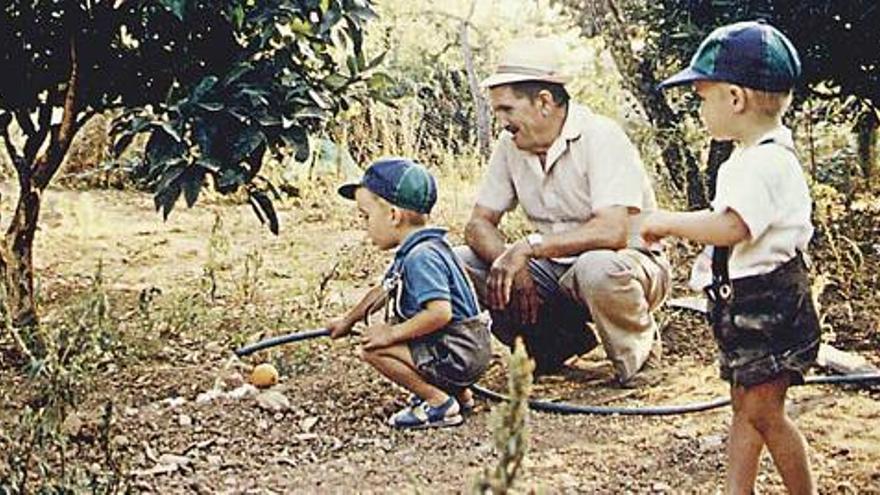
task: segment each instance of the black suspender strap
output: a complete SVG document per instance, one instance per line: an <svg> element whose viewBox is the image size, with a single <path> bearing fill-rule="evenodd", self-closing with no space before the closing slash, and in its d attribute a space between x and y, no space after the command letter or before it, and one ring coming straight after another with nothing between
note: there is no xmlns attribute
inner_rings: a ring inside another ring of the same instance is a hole
<svg viewBox="0 0 880 495"><path fill-rule="evenodd" d="M713 246L712 261L712 283L709 294L713 301L729 301L733 295L732 284L729 277L728 264L730 247L724 246Z"/></svg>

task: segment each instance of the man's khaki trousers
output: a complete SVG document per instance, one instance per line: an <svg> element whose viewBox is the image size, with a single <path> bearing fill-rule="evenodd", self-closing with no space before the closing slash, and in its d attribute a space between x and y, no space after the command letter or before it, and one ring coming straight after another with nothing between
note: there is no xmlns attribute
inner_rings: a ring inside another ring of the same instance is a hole
<svg viewBox="0 0 880 495"><path fill-rule="evenodd" d="M502 311L490 311L493 320L492 331L503 342L511 346L516 335L523 335L531 353L538 363L538 369L551 370L573 355L589 351L595 344L595 338L585 322L593 321L606 353L612 362L620 382L626 382L638 372L648 357L655 338L660 338L652 313L668 295L671 285L669 264L662 255L634 249L600 250L584 252L570 265L547 259L530 260L529 268L543 302L537 325L521 325L513 307ZM465 264L482 304L486 305L486 291L489 266L465 245L454 249Z"/></svg>

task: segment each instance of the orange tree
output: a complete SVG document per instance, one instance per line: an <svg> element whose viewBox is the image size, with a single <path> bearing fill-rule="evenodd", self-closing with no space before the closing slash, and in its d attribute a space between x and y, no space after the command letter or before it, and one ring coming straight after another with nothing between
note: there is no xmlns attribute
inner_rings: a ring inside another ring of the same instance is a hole
<svg viewBox="0 0 880 495"><path fill-rule="evenodd" d="M292 148L300 158L308 155L308 134L346 105L346 99L381 59L366 61L362 50L363 24L374 15L368 0L11 0L0 7L0 77L0 134L14 167L20 194L0 246L0 270L6 291L6 308L15 327L37 322L33 282L32 246L39 217L42 194L60 166L75 134L92 114L114 108L125 110L114 126L114 149L121 152L139 132L149 134L142 162L137 169L154 190L156 207L167 217L181 195L190 207L205 186L225 194L244 189L260 220L277 234L278 226L268 183L259 176L264 154ZM24 135L23 142L14 138L16 128Z"/></svg>

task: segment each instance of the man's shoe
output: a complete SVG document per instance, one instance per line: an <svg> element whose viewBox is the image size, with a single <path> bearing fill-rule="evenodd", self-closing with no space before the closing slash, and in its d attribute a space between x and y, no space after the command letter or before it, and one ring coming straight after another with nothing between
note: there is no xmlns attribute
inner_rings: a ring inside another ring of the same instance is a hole
<svg viewBox="0 0 880 495"><path fill-rule="evenodd" d="M642 367L642 370L653 369L658 369L662 366L663 345L658 333L654 341L647 357Z"/></svg>

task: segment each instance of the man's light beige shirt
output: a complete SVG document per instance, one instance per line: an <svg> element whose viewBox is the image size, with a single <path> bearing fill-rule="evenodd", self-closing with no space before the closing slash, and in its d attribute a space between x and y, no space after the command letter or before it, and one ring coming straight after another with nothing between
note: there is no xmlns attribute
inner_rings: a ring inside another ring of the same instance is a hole
<svg viewBox="0 0 880 495"><path fill-rule="evenodd" d="M538 231L544 234L564 232L587 222L597 210L612 206L626 206L631 212L629 231L629 247L643 247L638 231L641 215L656 209L656 201L652 187L636 149L620 126L609 118L595 114L582 106L570 104L568 114L560 134L548 150L545 170L536 154L518 150L509 132L502 133L491 157L488 169L477 196L476 204L498 212L507 212L519 204Z"/></svg>

